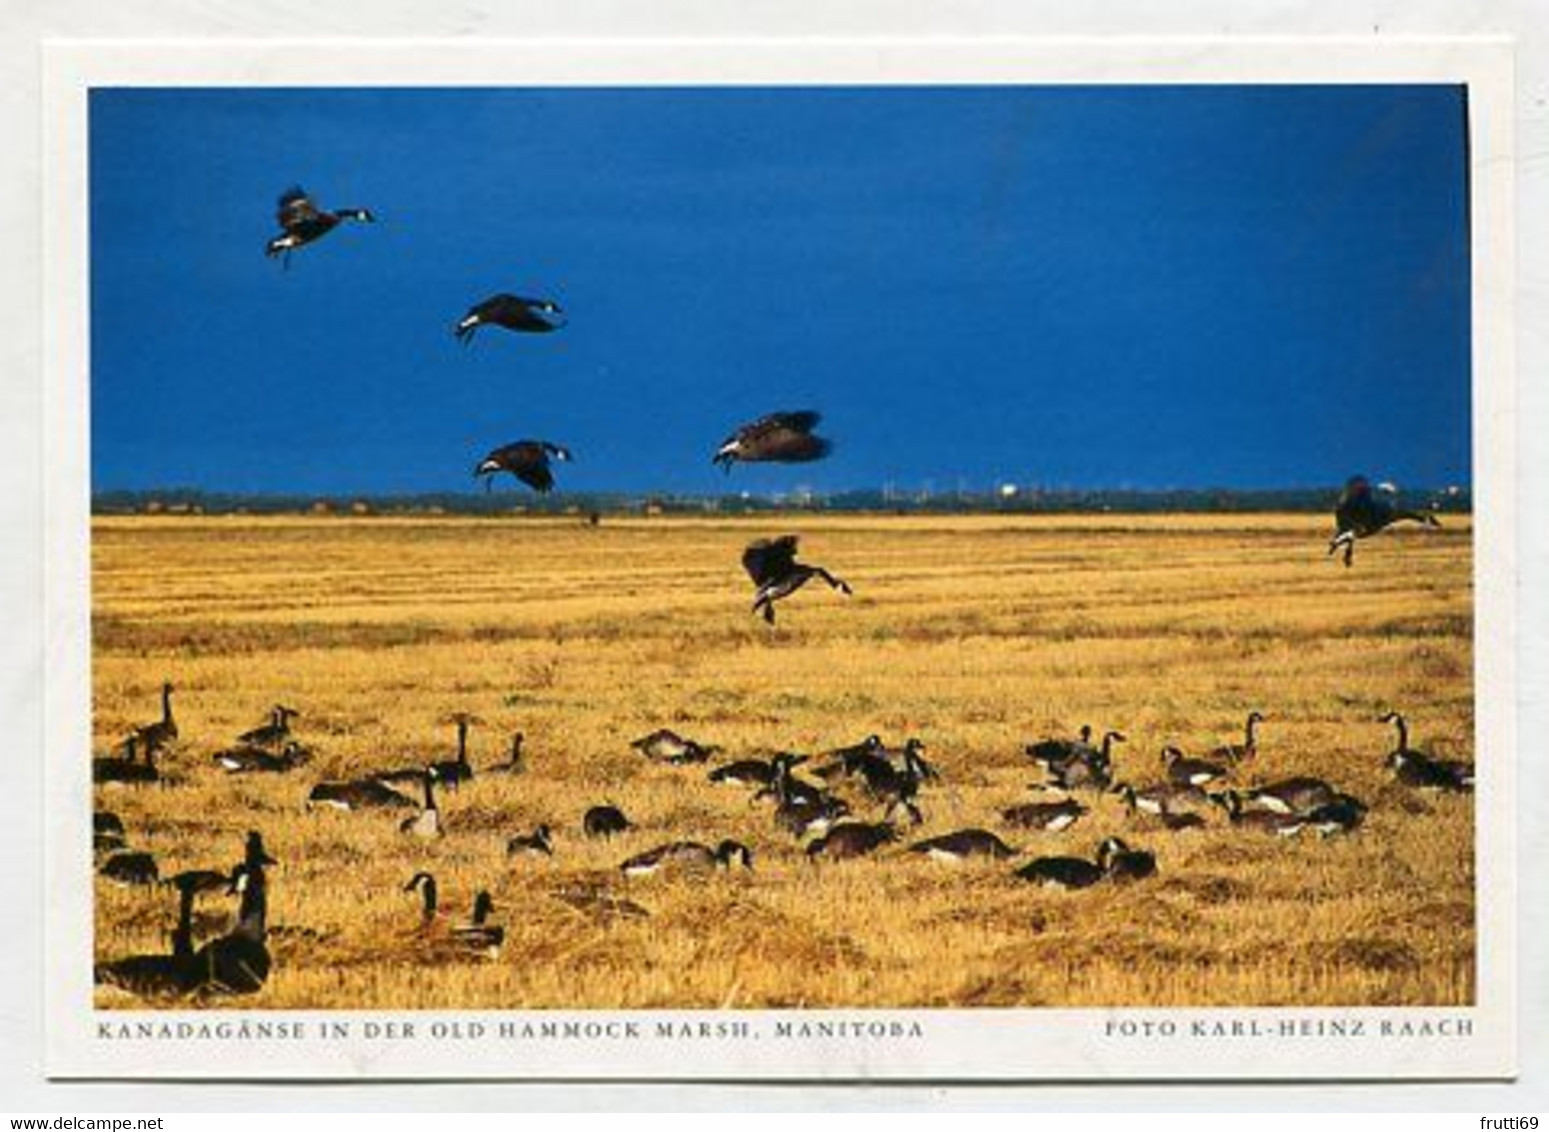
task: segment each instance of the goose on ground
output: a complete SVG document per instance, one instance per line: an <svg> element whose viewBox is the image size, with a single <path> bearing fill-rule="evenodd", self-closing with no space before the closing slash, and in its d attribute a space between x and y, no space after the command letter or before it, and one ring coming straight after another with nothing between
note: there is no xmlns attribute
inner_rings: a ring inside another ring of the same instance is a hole
<svg viewBox="0 0 1549 1132"><path fill-rule="evenodd" d="M819 566L797 562L795 557L799 540L797 535L787 535L772 539L762 539L749 544L743 551L742 564L756 589L752 612L771 624L775 624L775 603L792 595L814 577L820 578L832 588L847 596L853 592L849 584Z"/></svg>
<svg viewBox="0 0 1549 1132"><path fill-rule="evenodd" d="M1104 840L1098 848L1097 861L1111 880L1123 882L1141 879L1154 875L1156 871L1155 855L1147 851L1133 849L1116 836Z"/></svg>
<svg viewBox="0 0 1549 1132"><path fill-rule="evenodd" d="M767 462L790 463L811 462L827 456L832 449L831 442L811 434L821 418L818 412L806 410L790 412L775 412L740 427L719 446L712 461L728 474L735 462Z"/></svg>
<svg viewBox="0 0 1549 1132"><path fill-rule="evenodd" d="M1180 831L1203 828L1208 824L1203 814L1195 812L1165 812L1157 816L1157 820L1166 829L1172 831Z"/></svg>
<svg viewBox="0 0 1549 1132"><path fill-rule="evenodd" d="M436 923L439 917L438 894L437 882L432 874L422 871L416 873L405 885L403 891L407 893L419 892L421 899L421 929L427 928Z"/></svg>
<svg viewBox="0 0 1549 1132"><path fill-rule="evenodd" d="M99 874L120 884L133 885L153 885L159 878L159 869L151 853L140 851L122 851L114 853L106 859L98 869Z"/></svg>
<svg viewBox="0 0 1549 1132"><path fill-rule="evenodd" d="M751 870L753 859L751 851L741 843L731 840L724 840L715 849L695 841L679 841L660 846L629 858L621 864L620 871L626 876L646 876L669 873L701 873L719 869L730 869L735 863Z"/></svg>
<svg viewBox="0 0 1549 1132"><path fill-rule="evenodd" d="M374 777L352 781L320 783L313 787L308 796L308 805L327 806L347 811L370 809L413 809L416 802Z"/></svg>
<svg viewBox="0 0 1549 1132"><path fill-rule="evenodd" d="M1085 752L1096 752L1091 743L1093 728L1088 723L1080 727L1078 739L1047 738L1026 746L1025 753L1037 765L1046 770L1052 771Z"/></svg>
<svg viewBox="0 0 1549 1132"><path fill-rule="evenodd" d="M926 856L933 860L955 863L972 858L1005 859L1017 856L1019 851L1009 846L991 832L976 828L969 828L923 840L908 846L911 852Z"/></svg>
<svg viewBox="0 0 1549 1132"><path fill-rule="evenodd" d="M1125 742L1125 736L1118 731L1110 730L1105 733L1100 748L1083 747L1061 762L1049 766L1048 771L1051 784L1067 790L1075 789L1106 790L1112 785L1112 749L1114 744Z"/></svg>
<svg viewBox="0 0 1549 1132"><path fill-rule="evenodd" d="M215 869L191 869L182 871L159 882L165 886L177 888L181 891L186 889L198 894L209 892L230 892L236 878L234 871L225 872Z"/></svg>
<svg viewBox="0 0 1549 1132"><path fill-rule="evenodd" d="M1433 789L1451 792L1471 792L1474 784L1474 770L1473 765L1457 761L1435 759L1409 746L1407 723L1402 715L1395 711L1390 711L1380 718L1379 722L1392 723L1397 730L1397 744L1388 756L1387 763L1401 784L1421 789Z"/></svg>
<svg viewBox="0 0 1549 1132"><path fill-rule="evenodd" d="M609 838L617 834L625 833L635 827L622 810L611 803L590 807L584 814L582 825L584 835L590 838Z"/></svg>
<svg viewBox="0 0 1549 1132"><path fill-rule="evenodd" d="M897 841L899 836L897 829L889 822L873 823L845 822L834 826L822 836L810 843L805 850L809 860L825 859L842 860L865 856Z"/></svg>
<svg viewBox="0 0 1549 1132"><path fill-rule="evenodd" d="M290 721L301 716L298 711L281 704L274 704L267 723L238 735L238 743L244 745L264 747L277 745L285 741L291 734Z"/></svg>
<svg viewBox="0 0 1549 1132"><path fill-rule="evenodd" d="M260 773L285 773L309 762L311 757L310 752L298 742L288 740L279 752L255 745L244 745L217 752L212 757L212 761L228 773L235 774Z"/></svg>
<svg viewBox="0 0 1549 1132"><path fill-rule="evenodd" d="M868 794L876 800L885 804L884 818L890 818L895 810L902 809L917 826L923 818L915 802L920 786L927 779L928 769L914 747L906 748L903 769L896 768L891 761L884 759L868 758L860 764L860 772Z"/></svg>
<svg viewBox="0 0 1549 1132"><path fill-rule="evenodd" d="M102 852L123 849L128 844L122 820L114 813L109 811L95 811L93 817L93 852Z"/></svg>
<svg viewBox="0 0 1549 1132"><path fill-rule="evenodd" d="M649 918L650 912L646 907L630 899L613 894L598 886L582 884L569 886L552 893L555 899L583 915L605 921L616 919L638 919Z"/></svg>
<svg viewBox="0 0 1549 1132"><path fill-rule="evenodd" d="M487 891L481 890L476 894L469 923L452 927L450 937L456 945L466 951L484 958L496 958L504 940L504 928L487 922L489 917L495 910L493 899Z"/></svg>
<svg viewBox="0 0 1549 1132"><path fill-rule="evenodd" d="M1371 536L1396 523L1410 521L1435 528L1441 524L1434 514L1397 508L1393 498L1397 491L1387 484L1379 484L1374 488L1365 476L1354 476L1348 480L1336 503L1335 516L1336 531L1328 546L1328 555L1332 556L1343 547L1343 560L1346 568L1351 567L1355 540Z"/></svg>
<svg viewBox="0 0 1549 1132"><path fill-rule="evenodd" d="M496 774L508 774L512 775L525 773L527 768L525 756L523 749L525 736L523 732L518 731L513 734L508 757L506 762L487 767L485 773Z"/></svg>
<svg viewBox="0 0 1549 1132"><path fill-rule="evenodd" d="M1211 806L1210 797L1201 787L1168 782L1142 787L1135 787L1127 783L1119 782L1110 787L1110 792L1118 795L1130 811L1159 817L1209 813Z"/></svg>
<svg viewBox="0 0 1549 1132"><path fill-rule="evenodd" d="M470 343L478 327L487 325L524 333L548 333L562 328L566 323L564 313L556 302L547 299L523 297L502 292L475 304L454 327L454 336L465 345Z"/></svg>
<svg viewBox="0 0 1549 1132"><path fill-rule="evenodd" d="M531 834L514 836L507 841L506 857L530 857L534 856L553 857L552 831L547 824L538 824Z"/></svg>
<svg viewBox="0 0 1549 1132"><path fill-rule="evenodd" d="M475 478L484 478L487 491L491 489L495 475L503 472L510 474L540 494L546 494L552 490L555 482L550 463L551 459L563 462L571 461L574 457L569 449L545 440L524 439L505 445L492 451L477 464L473 474Z"/></svg>
<svg viewBox="0 0 1549 1132"><path fill-rule="evenodd" d="M267 903L265 870L263 865L244 863L235 870L231 891L241 895L237 926L230 933L207 942L194 956L199 988L207 994L251 994L261 990L271 969L271 958L266 945L266 921Z"/></svg>
<svg viewBox="0 0 1549 1132"><path fill-rule="evenodd" d="M1163 747L1161 759L1166 769L1169 780L1176 785L1202 787L1215 783L1227 777L1230 770L1221 764L1187 756L1176 746Z"/></svg>
<svg viewBox="0 0 1549 1132"><path fill-rule="evenodd" d="M798 839L811 835L821 835L829 831L834 824L850 814L850 806L842 799L826 793L813 797L789 798L778 803L774 812L774 820L777 826Z"/></svg>
<svg viewBox="0 0 1549 1132"><path fill-rule="evenodd" d="M1363 823L1368 807L1356 798L1346 794L1339 794L1331 801L1315 808L1306 814L1306 823L1323 837L1352 832Z"/></svg>
<svg viewBox="0 0 1549 1132"><path fill-rule="evenodd" d="M454 759L437 761L433 765L438 782L448 784L455 790L460 782L472 779L474 771L468 757L468 747L467 742L470 725L477 719L466 713L459 713L453 717L457 730L457 753Z"/></svg>
<svg viewBox="0 0 1549 1132"><path fill-rule="evenodd" d="M1015 828L1059 832L1071 826L1087 811L1087 807L1071 797L1056 801L1021 804L1001 811L1001 817L1004 823Z"/></svg>
<svg viewBox="0 0 1549 1132"><path fill-rule="evenodd" d="M1046 887L1065 889L1084 889L1097 884L1107 874L1101 864L1082 858L1067 856L1048 856L1038 858L1016 870L1015 875L1024 880Z"/></svg>
<svg viewBox="0 0 1549 1132"><path fill-rule="evenodd" d="M1330 784L1320 779L1306 776L1298 776L1241 792L1244 807L1264 809L1285 814L1306 814L1319 807L1330 804L1339 796L1339 792Z"/></svg>
<svg viewBox="0 0 1549 1132"><path fill-rule="evenodd" d="M709 772L708 779L711 783L763 788L771 787L779 774L782 765L789 769L807 762L808 756L781 751L769 760L745 759L732 762Z"/></svg>
<svg viewBox="0 0 1549 1132"><path fill-rule="evenodd" d="M301 186L292 186L279 197L277 219L282 233L268 241L265 250L269 258L280 257L287 268L291 252L298 248L314 242L330 232L344 220L371 223L375 218L369 210L362 208L341 208L330 211L319 209Z"/></svg>
<svg viewBox="0 0 1549 1132"><path fill-rule="evenodd" d="M399 826L400 833L426 839L440 838L444 832L441 816L434 795L434 786L439 778L439 773L434 764L426 767L422 775L423 801L419 813L402 821Z"/></svg>
<svg viewBox="0 0 1549 1132"><path fill-rule="evenodd" d="M771 779L768 785L759 789L753 796L753 802L774 798L778 806L816 804L822 802L829 794L825 789L800 778L794 773L794 769L802 760L798 757L777 757L771 763Z"/></svg>
<svg viewBox="0 0 1549 1132"><path fill-rule="evenodd" d="M192 943L192 915L196 893L208 890L194 873L176 875L168 883L178 888L179 904L177 924L172 934L170 953L132 956L95 965L94 982L100 985L114 986L142 998L176 998L190 993L199 984L199 972Z"/></svg>
<svg viewBox="0 0 1549 1132"><path fill-rule="evenodd" d="M680 735L669 729L661 728L631 742L630 746L652 760L677 765L704 763L713 754L719 751L718 747L704 745Z"/></svg>
<svg viewBox="0 0 1549 1132"><path fill-rule="evenodd" d="M92 779L95 784L110 785L146 784L159 781L160 774L154 763L154 748L142 744L138 735L131 735L125 741L122 756L94 758L92 766ZM136 760L136 752L144 750L144 761Z"/></svg>
<svg viewBox="0 0 1549 1132"><path fill-rule="evenodd" d="M1213 800L1226 811L1229 823L1234 827L1239 827L1279 837L1290 837L1298 835L1307 824L1307 818L1301 815L1280 813L1270 810L1248 810L1244 808L1241 794L1236 791L1229 790L1212 796Z"/></svg>
<svg viewBox="0 0 1549 1132"><path fill-rule="evenodd" d="M172 706L172 697L174 689L170 682L164 682L161 691L162 716L159 720L136 729L139 742L148 759L151 753L167 746L178 738L178 727L174 718Z"/></svg>
<svg viewBox="0 0 1549 1132"><path fill-rule="evenodd" d="M1233 763L1245 761L1257 756L1257 743L1256 728L1258 724L1264 721L1264 716L1258 710L1252 710L1246 718L1244 741L1240 744L1226 744L1215 749L1211 753L1212 758Z"/></svg>
<svg viewBox="0 0 1549 1132"><path fill-rule="evenodd" d="M812 773L818 777L827 780L850 776L858 772L859 761L865 756L879 756L885 747L879 735L872 734L858 744L825 752L821 757L822 761L812 768Z"/></svg>

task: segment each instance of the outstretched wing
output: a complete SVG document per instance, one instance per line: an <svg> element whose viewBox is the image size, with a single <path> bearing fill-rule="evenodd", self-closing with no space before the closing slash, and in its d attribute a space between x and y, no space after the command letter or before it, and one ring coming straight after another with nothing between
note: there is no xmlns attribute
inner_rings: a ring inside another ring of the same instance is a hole
<svg viewBox="0 0 1549 1132"><path fill-rule="evenodd" d="M755 586L762 586L789 573L794 565L798 542L798 536L788 535L772 540L759 540L747 546L742 555L742 564Z"/></svg>
<svg viewBox="0 0 1549 1132"><path fill-rule="evenodd" d="M297 184L289 188L279 197L277 219L281 227L289 230L300 224L316 220L319 214L317 209L305 191Z"/></svg>

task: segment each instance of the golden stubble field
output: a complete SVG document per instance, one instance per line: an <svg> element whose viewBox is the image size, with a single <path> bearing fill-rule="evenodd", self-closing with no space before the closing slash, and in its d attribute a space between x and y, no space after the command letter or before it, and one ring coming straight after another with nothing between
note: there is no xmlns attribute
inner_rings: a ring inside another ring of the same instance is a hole
<svg viewBox="0 0 1549 1132"><path fill-rule="evenodd" d="M132 846L154 851L163 871L235 863L245 831L259 828L280 865L269 872L274 973L248 1006L296 1008L1019 1006L1468 1003L1474 996L1473 803L1470 797L1415 798L1382 767L1393 736L1375 717L1391 706L1408 714L1415 744L1473 757L1471 546L1468 520L1363 542L1351 571L1323 557L1328 521L1316 516L799 517L607 520L596 530L569 519L103 518L94 522L94 733L99 752L157 713L160 681L173 680L180 742L164 761L168 785L97 789L98 804L123 817ZM944 779L924 792L921 836L982 825L1032 854L1090 854L1111 833L1158 854L1157 878L1068 894L1034 889L1003 864L946 866L898 852L816 867L744 789L709 785L705 768L657 766L629 748L629 740L664 724L725 749L724 760L765 749L824 750L879 732L893 744L919 735ZM1297 774L1322 775L1374 807L1354 837L1282 841L1225 826L1173 833L1130 820L1112 795L1060 835L1005 830L997 811L1032 797L1025 743L1088 723L1125 732L1117 776L1154 782L1164 742L1198 753L1236 739L1250 707L1264 711L1260 759L1241 770L1246 784ZM447 836L425 845L398 833L399 814L308 811L303 800L314 781L452 756L454 711L480 717L470 739L476 767L503 761L512 731L526 732L529 771L440 792ZM782 605L776 630L753 619L738 553L752 537L801 532L804 559L826 565L856 587L848 602L817 583ZM492 892L507 942L496 960L451 957L417 933L418 903L402 886L419 869L434 872L453 919L463 920L478 888ZM98 958L166 950L177 903L167 891L124 887L96 880ZM210 759L279 700L303 710L296 729L316 758L290 775L228 777ZM670 839L748 843L756 870L706 881L621 878L620 860ZM558 891L600 884L649 908L648 919L608 919L559 901ZM606 799L644 827L608 844L581 837L582 811ZM543 821L557 830L552 862L508 862L505 841ZM228 925L235 898L200 897L201 936ZM143 1005L104 988L101 1006Z"/></svg>

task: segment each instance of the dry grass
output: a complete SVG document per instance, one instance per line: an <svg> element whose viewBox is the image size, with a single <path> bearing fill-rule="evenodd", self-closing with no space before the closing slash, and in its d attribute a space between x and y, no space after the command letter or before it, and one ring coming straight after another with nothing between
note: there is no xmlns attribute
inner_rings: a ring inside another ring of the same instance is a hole
<svg viewBox="0 0 1549 1132"><path fill-rule="evenodd" d="M246 829L261 828L273 854L271 922L318 932L275 938L276 970L252 1006L365 1008L1287 1004L1459 1004L1474 998L1472 800L1427 799L1420 813L1380 765L1391 735L1373 719L1389 705L1408 711L1417 739L1472 757L1471 555L1468 522L1365 542L1350 572L1321 556L1326 523L1313 517L801 518L608 521L598 530L561 520L102 519L95 524L95 735L101 748L154 716L160 680L175 681L182 744L166 761L175 784L100 792L166 871L234 862ZM1162 875L1141 885L1060 895L1032 889L1003 866L946 867L900 855L815 869L742 790L709 786L703 769L654 766L628 748L629 739L664 724L741 754L759 748L824 749L870 734L923 737L945 781L925 795L925 835L976 824L1034 852L1088 853L1110 832L1156 851ZM1375 805L1365 828L1353 838L1278 842L1222 827L1172 834L1129 823L1113 797L1065 834L1013 835L997 826L998 809L1029 797L1025 742L1087 722L1128 732L1119 774L1149 781L1164 741L1197 751L1235 738L1250 706L1269 715L1252 778L1321 774ZM527 732L531 771L518 778L479 777L442 801L450 833L434 846L406 843L393 816L306 811L303 798L316 779L451 755L451 711L481 716L472 738L475 765L499 762L513 729ZM817 584L785 604L775 632L750 617L737 554L750 537L801 530L806 554L855 584L849 603ZM498 960L450 959L414 934L417 906L400 888L416 869L433 870L457 918L482 886L493 891L508 941ZM299 707L316 762L288 776L228 778L208 758L279 699ZM706 881L622 881L616 863L665 839L729 836L753 846L756 872ZM174 900L97 882L97 952L103 957L165 949ZM569 908L553 893L574 883L603 883L649 907L649 919L608 921ZM606 846L580 837L581 812L604 799L621 804L644 829ZM558 830L553 864L508 864L504 841L544 820ZM201 906L207 932L230 916L231 901L211 896Z"/></svg>

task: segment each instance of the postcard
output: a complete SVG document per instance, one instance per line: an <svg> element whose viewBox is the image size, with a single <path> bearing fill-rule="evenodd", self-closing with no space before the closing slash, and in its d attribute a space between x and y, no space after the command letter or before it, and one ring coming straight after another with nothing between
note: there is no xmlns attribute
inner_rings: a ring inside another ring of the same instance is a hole
<svg viewBox="0 0 1549 1132"><path fill-rule="evenodd" d="M1002 41L51 43L46 53L48 501L48 1070L56 1077L952 1080L1502 1078L1515 1072L1510 43L1502 40Z"/></svg>

